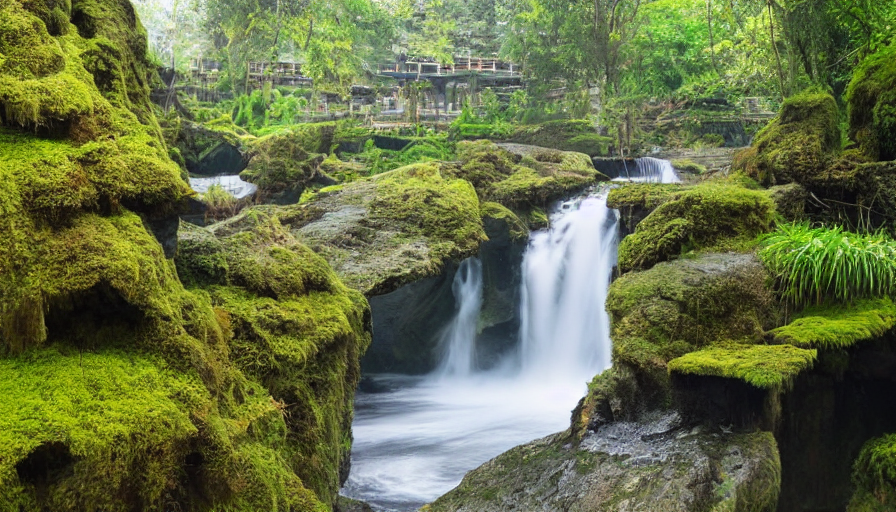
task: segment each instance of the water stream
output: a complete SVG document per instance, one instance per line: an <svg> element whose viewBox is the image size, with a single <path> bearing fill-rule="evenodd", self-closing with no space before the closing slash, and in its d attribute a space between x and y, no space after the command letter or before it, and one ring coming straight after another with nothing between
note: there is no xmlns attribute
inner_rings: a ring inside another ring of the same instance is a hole
<svg viewBox="0 0 896 512"><path fill-rule="evenodd" d="M519 348L501 364L487 371L477 370L474 354L477 323L482 294L482 268L478 259L468 259L460 265L452 287L457 304L454 320L439 334L443 357L435 373L424 377L389 375L370 376L381 393L358 392L355 403L354 439L351 474L342 493L367 502L380 511L413 511L457 485L466 472L514 446L568 428L571 411L585 392L587 382L610 365L609 321L604 306L618 241L618 212L606 208L607 187L598 187L557 205L550 215L550 229L532 233L522 266L523 282L521 291ZM634 181L678 181L668 162L640 159L628 178Z"/></svg>

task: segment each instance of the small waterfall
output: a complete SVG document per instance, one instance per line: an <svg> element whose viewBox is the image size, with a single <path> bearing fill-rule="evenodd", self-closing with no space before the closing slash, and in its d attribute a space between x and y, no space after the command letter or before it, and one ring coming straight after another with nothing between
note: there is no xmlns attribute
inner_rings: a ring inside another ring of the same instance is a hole
<svg viewBox="0 0 896 512"><path fill-rule="evenodd" d="M523 264L523 282L521 312L521 360L523 373L544 378L579 378L581 383L610 366L611 344L609 334L609 319L604 306L612 270L615 264L618 226L618 211L606 208L607 189L564 202L551 218L552 229L532 234Z"/></svg>
<svg viewBox="0 0 896 512"><path fill-rule="evenodd" d="M475 344L478 322L482 300L482 265L478 258L473 257L465 260L461 263L454 277L452 285L452 291L455 298L456 312L455 317L442 333L439 343L444 355L438 371L441 376L467 376L475 369Z"/></svg>
<svg viewBox="0 0 896 512"><path fill-rule="evenodd" d="M623 161L625 168L625 173L621 174L614 179L614 181L624 181L654 183L677 183L681 181L670 161L658 159L650 157L643 157L635 160L635 164L633 168L629 168L629 165Z"/></svg>

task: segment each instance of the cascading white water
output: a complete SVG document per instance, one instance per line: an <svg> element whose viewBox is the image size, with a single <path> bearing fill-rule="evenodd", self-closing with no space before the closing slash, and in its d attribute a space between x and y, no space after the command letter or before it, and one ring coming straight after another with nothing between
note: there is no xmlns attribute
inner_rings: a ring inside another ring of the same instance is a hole
<svg viewBox="0 0 896 512"><path fill-rule="evenodd" d="M356 394L351 475L342 493L367 502L382 511L412 511L456 486L466 472L512 447L569 427L569 413L585 392L587 381L610 365L609 324L604 304L616 254L618 212L606 208L606 189L596 189L561 204L551 213L551 229L533 233L523 263L520 346L519 352L492 371L475 371L476 312L481 302L481 267L478 261L466 260L455 277L453 291L458 303L455 318L442 334L443 345L449 347L438 370L432 376L418 377L386 375L372 376L384 392ZM640 158L631 181L679 181L670 164Z"/></svg>
<svg viewBox="0 0 896 512"><path fill-rule="evenodd" d="M438 371L442 376L459 377L469 375L475 368L475 345L478 323L482 300L482 264L478 258L472 257L463 261L456 272L452 285L452 291L455 298L456 312L452 321L442 333L438 346L443 355Z"/></svg>
<svg viewBox="0 0 896 512"><path fill-rule="evenodd" d="M675 183L680 182L680 178L672 165L670 161L658 159L650 157L643 157L635 160L635 165L631 168L623 161L625 168L625 173L614 178L614 181L625 181L655 183Z"/></svg>
<svg viewBox="0 0 896 512"><path fill-rule="evenodd" d="M551 230L533 233L523 263L523 281L521 315L521 361L523 373L546 379L573 378L588 378L610 366L609 319L604 307L612 269L615 264L619 213L606 207L606 189L564 202L551 218Z"/></svg>

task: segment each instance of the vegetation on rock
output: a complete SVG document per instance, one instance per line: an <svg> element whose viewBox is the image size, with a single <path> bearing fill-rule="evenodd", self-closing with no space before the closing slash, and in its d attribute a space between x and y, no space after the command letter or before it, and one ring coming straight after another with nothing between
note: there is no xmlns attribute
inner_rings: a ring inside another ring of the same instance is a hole
<svg viewBox="0 0 896 512"><path fill-rule="evenodd" d="M891 44L866 58L854 72L845 96L848 105L849 121L849 135L858 145L862 152L874 160L896 160L896 138L893 134L896 130L896 44Z"/></svg>
<svg viewBox="0 0 896 512"><path fill-rule="evenodd" d="M854 464L854 475L853 479L857 489L847 509L848 512L881 512L892 509L896 504L896 434L891 434L868 441L864 446Z"/></svg>
<svg viewBox="0 0 896 512"><path fill-rule="evenodd" d="M790 323L771 331L777 341L788 343L796 346L829 349L840 349L847 348L861 341L869 341L880 337L896 326L896 306L889 297L875 299L859 299L850 304L838 305L810 306L798 313Z"/></svg>
<svg viewBox="0 0 896 512"><path fill-rule="evenodd" d="M779 390L790 386L794 378L804 370L811 368L817 357L816 351L802 349L789 345L722 345L691 352L668 362L668 371L684 374L721 377L739 379L759 388Z"/></svg>
<svg viewBox="0 0 896 512"><path fill-rule="evenodd" d="M619 268L624 272L634 269L646 269L658 263L696 249L721 248L733 248L747 243L771 228L774 211L773 203L763 193L729 185L705 184L677 192L669 197L658 196L665 200L639 223L634 233L623 239L619 247ZM643 199L654 203L660 201L654 193ZM621 200L617 194L615 201Z"/></svg>
<svg viewBox="0 0 896 512"><path fill-rule="evenodd" d="M835 99L828 94L811 90L807 90L784 101L777 118L755 136L752 146L737 155L732 166L733 170L740 170L765 185L785 184L792 182L802 183L824 170L841 148L841 134L839 126L839 112Z"/></svg>
<svg viewBox="0 0 896 512"><path fill-rule="evenodd" d="M759 256L779 281L778 287L784 299L793 304L799 305L829 301L845 303L868 297L891 296L896 289L896 243L884 234L860 235L848 232L838 227L828 228L813 228L807 223L778 225L778 230L764 238Z"/></svg>

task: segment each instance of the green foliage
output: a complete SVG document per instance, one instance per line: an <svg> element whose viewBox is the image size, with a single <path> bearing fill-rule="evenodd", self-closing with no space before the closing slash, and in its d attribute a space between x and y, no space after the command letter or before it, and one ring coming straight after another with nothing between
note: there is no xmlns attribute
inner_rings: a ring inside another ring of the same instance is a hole
<svg viewBox="0 0 896 512"><path fill-rule="evenodd" d="M858 342L878 338L896 326L896 306L890 298L860 299L849 305L810 306L801 311L790 324L771 331L776 340L803 347L814 347L828 349L840 349L849 347Z"/></svg>
<svg viewBox="0 0 896 512"><path fill-rule="evenodd" d="M664 261L692 250L724 246L729 248L749 243L757 236L768 231L772 224L774 205L764 193L729 185L708 183L678 192L661 204L639 224L634 233L623 239L619 247L619 268L624 272L631 270L648 268L660 261Z"/></svg>
<svg viewBox="0 0 896 512"><path fill-rule="evenodd" d="M845 95L848 106L849 118L849 135L859 146L864 153L875 160L896 160L896 123L896 44L892 44L871 55L863 61L855 71Z"/></svg>
<svg viewBox="0 0 896 512"><path fill-rule="evenodd" d="M364 151L357 158L366 166L368 175L375 175L409 165L435 161L449 161L455 158L455 144L443 135L429 135L424 137L413 138L411 142L402 149L397 151L377 148L372 139L368 139L364 147Z"/></svg>
<svg viewBox="0 0 896 512"><path fill-rule="evenodd" d="M870 440L864 445L854 464L853 480L857 488L855 493L847 509L848 512L883 512L896 506L896 434L890 434Z"/></svg>
<svg viewBox="0 0 896 512"><path fill-rule="evenodd" d="M689 353L668 362L668 370L675 373L740 379L756 387L764 389L782 389L788 387L799 373L812 367L817 357L817 351L802 349L789 345L726 345L712 347Z"/></svg>
<svg viewBox="0 0 896 512"><path fill-rule="evenodd" d="M778 287L784 300L796 305L819 304L828 301L847 303L861 298L891 296L896 292L896 243L882 233L862 235L847 232L838 227L830 228L813 228L807 223L779 225L777 231L764 238L759 256L778 280Z"/></svg>

